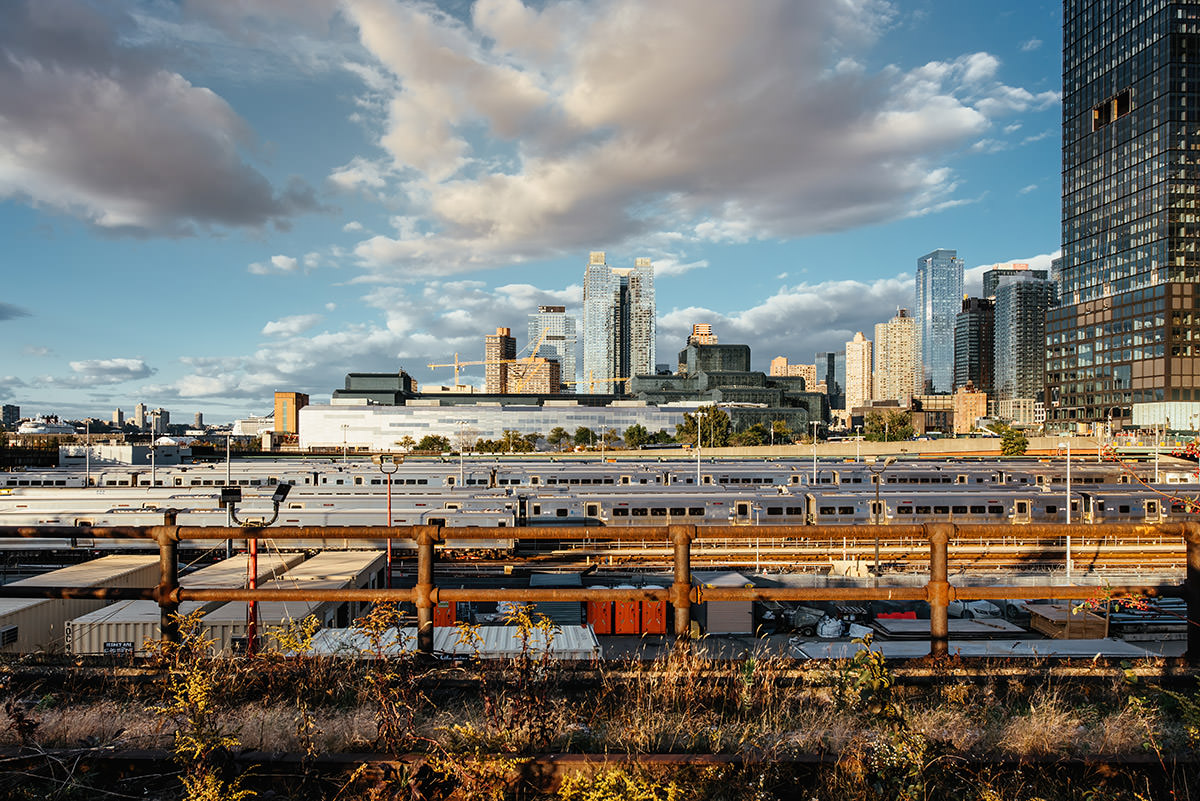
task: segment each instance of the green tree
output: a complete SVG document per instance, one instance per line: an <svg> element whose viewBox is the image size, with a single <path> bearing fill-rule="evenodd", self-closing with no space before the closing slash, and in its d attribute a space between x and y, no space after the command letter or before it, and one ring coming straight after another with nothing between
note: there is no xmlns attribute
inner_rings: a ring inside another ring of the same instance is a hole
<svg viewBox="0 0 1200 801"><path fill-rule="evenodd" d="M650 436L648 443L655 445L668 445L673 443L676 441L675 437L662 428L659 431Z"/></svg>
<svg viewBox="0 0 1200 801"><path fill-rule="evenodd" d="M531 452L536 450L538 442L544 439L544 436L539 432L532 432L522 436L522 438L528 447L524 449L524 452Z"/></svg>
<svg viewBox="0 0 1200 801"><path fill-rule="evenodd" d="M639 448L650 440L650 435L646 428L640 424L635 423L625 429L623 437L628 447L635 449Z"/></svg>
<svg viewBox="0 0 1200 801"><path fill-rule="evenodd" d="M771 433L772 444L785 444L790 442L794 439L794 435L784 420L772 420L770 431Z"/></svg>
<svg viewBox="0 0 1200 801"><path fill-rule="evenodd" d="M1001 435L1001 454L1005 456L1019 456L1025 454L1028 446L1028 440L1025 434L1021 431L999 422L991 428Z"/></svg>
<svg viewBox="0 0 1200 801"><path fill-rule="evenodd" d="M567 445L571 442L571 435L562 426L557 426L552 428L547 437L547 441L551 446L555 447L559 450L565 450Z"/></svg>
<svg viewBox="0 0 1200 801"><path fill-rule="evenodd" d="M619 432L615 429L611 428L605 428L602 433L600 439L604 446L610 449L620 438Z"/></svg>
<svg viewBox="0 0 1200 801"><path fill-rule="evenodd" d="M576 446L582 447L586 447L594 443L595 439L595 433L590 429L586 427L580 426L576 430L573 436L573 441Z"/></svg>
<svg viewBox="0 0 1200 801"><path fill-rule="evenodd" d="M766 443L769 435L767 428L762 422L758 422L743 431L736 434L730 440L732 444L742 446L760 446Z"/></svg>
<svg viewBox="0 0 1200 801"><path fill-rule="evenodd" d="M863 438L868 441L898 441L912 439L913 431L910 412L901 410L889 410L885 411L871 411L864 416Z"/></svg>
<svg viewBox="0 0 1200 801"><path fill-rule="evenodd" d="M697 424L701 437L701 447L723 447L729 444L731 425L729 415L723 410L715 406L706 406L698 409L695 414L684 413L684 423L677 424L676 440L688 444L697 445Z"/></svg>
<svg viewBox="0 0 1200 801"><path fill-rule="evenodd" d="M406 435L396 442L404 452L410 452L417 443L411 435Z"/></svg>
<svg viewBox="0 0 1200 801"><path fill-rule="evenodd" d="M417 450L424 451L446 452L450 450L450 442L446 437L439 435L425 435L417 444Z"/></svg>

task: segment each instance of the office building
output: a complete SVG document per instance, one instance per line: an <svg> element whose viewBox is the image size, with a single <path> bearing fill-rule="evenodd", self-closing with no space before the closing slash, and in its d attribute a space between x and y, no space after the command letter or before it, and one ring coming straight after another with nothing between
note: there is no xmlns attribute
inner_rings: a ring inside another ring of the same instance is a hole
<svg viewBox="0 0 1200 801"><path fill-rule="evenodd" d="M0 422L8 429L14 428L17 424L20 418L20 407L12 404L4 404L0 410Z"/></svg>
<svg viewBox="0 0 1200 801"><path fill-rule="evenodd" d="M562 391L561 376L561 367L556 360L537 357L530 359L522 360L509 365L507 375L508 384L504 392L526 394L557 394Z"/></svg>
<svg viewBox="0 0 1200 801"><path fill-rule="evenodd" d="M194 416L194 429L204 429L203 413L197 411Z"/></svg>
<svg viewBox="0 0 1200 801"><path fill-rule="evenodd" d="M582 381L588 392L621 392L624 385L616 380L641 375L653 375L655 366L656 311L653 269L649 258L637 258L633 268L614 268L607 265L604 252L591 252L585 272L583 292L583 360Z"/></svg>
<svg viewBox="0 0 1200 801"><path fill-rule="evenodd" d="M145 431L147 428L147 419L148 409L144 403L138 403L135 407L134 417L133 421L134 425L138 431Z"/></svg>
<svg viewBox="0 0 1200 801"><path fill-rule="evenodd" d="M845 407L847 411L864 406L868 400L872 398L873 343L861 331L856 333L853 339L846 343L845 357L846 373Z"/></svg>
<svg viewBox="0 0 1200 801"><path fill-rule="evenodd" d="M1028 264L1022 263L1013 263L1009 264L999 264L995 265L983 273L982 279L983 291L982 297L994 300L997 288L1001 280L1006 277L1013 276L1028 275L1034 278L1045 280L1052 277L1046 270L1031 270Z"/></svg>
<svg viewBox="0 0 1200 801"><path fill-rule="evenodd" d="M899 309L896 316L887 322L875 325L874 349L873 401L897 401L903 406L908 406L913 395L920 394L924 383L921 365L916 321L906 309Z"/></svg>
<svg viewBox="0 0 1200 801"><path fill-rule="evenodd" d="M125 424L125 416L123 410L117 407L112 414L112 425L118 429L123 429Z"/></svg>
<svg viewBox="0 0 1200 801"><path fill-rule="evenodd" d="M507 393L509 363L516 359L516 341L511 335L511 329L504 327L497 327L495 334L485 336L484 358L485 362L485 393Z"/></svg>
<svg viewBox="0 0 1200 801"><path fill-rule="evenodd" d="M963 386L958 387L952 397L953 411L953 431L955 435L967 434L974 430L979 419L987 416L988 397L986 393L977 390L975 386L969 382Z"/></svg>
<svg viewBox="0 0 1200 801"><path fill-rule="evenodd" d="M818 381L816 364L790 364L786 356L780 356L775 358L770 362L768 374L773 377L802 377L805 382L805 386L808 391L816 391L816 386Z"/></svg>
<svg viewBox="0 0 1200 801"><path fill-rule="evenodd" d="M844 350L836 352L816 352L814 360L815 364L817 385L824 385L831 409L845 410L846 363Z"/></svg>
<svg viewBox="0 0 1200 801"><path fill-rule="evenodd" d="M692 332L687 341L687 344L713 345L719 344L717 335L713 332L711 324L703 323L699 323L692 326Z"/></svg>
<svg viewBox="0 0 1200 801"><path fill-rule="evenodd" d="M955 367L954 386L956 391L970 383L980 392L991 394L994 368L994 302L986 298L964 298L955 325Z"/></svg>
<svg viewBox="0 0 1200 801"><path fill-rule="evenodd" d="M956 318L961 306L963 279L963 262L952 249L938 249L918 258L916 273L916 306L915 313L920 361L922 366L924 391L931 393L949 393L953 387L954 361L954 333Z"/></svg>
<svg viewBox="0 0 1200 801"><path fill-rule="evenodd" d="M539 306L537 313L528 315L528 341L533 345L539 342L533 355L549 360L553 360L558 362L562 382L575 382L577 378L577 320L575 316L567 314L564 306ZM570 391L573 385L568 385L566 389Z"/></svg>
<svg viewBox="0 0 1200 801"><path fill-rule="evenodd" d="M157 408L150 412L151 430L155 436L166 435L170 423L169 412L161 408Z"/></svg>
<svg viewBox="0 0 1200 801"><path fill-rule="evenodd" d="M1131 422L1133 404L1200 399L1200 374L1195 343L1200 337L1196 284L1200 276L1200 228L1194 221L1200 145L1200 96L1196 95L1197 5L1167 0L1132 2L1066 0L1064 9L1062 127L1063 133L1062 298L1047 320L1046 405L1050 430L1094 430L1111 415L1115 426Z"/></svg>
<svg viewBox="0 0 1200 801"><path fill-rule="evenodd" d="M309 403L309 396L304 393L276 391L274 395L273 431L278 434L297 434L299 430L299 411ZM202 418L197 414L196 427L202 428Z"/></svg>
<svg viewBox="0 0 1200 801"><path fill-rule="evenodd" d="M1025 399L1037 400L1041 398L1044 384L1046 313L1056 302L1054 283L1047 279L1034 277L1031 271L1020 274L1003 277L997 286L994 310L994 360L993 395L996 400Z"/></svg>

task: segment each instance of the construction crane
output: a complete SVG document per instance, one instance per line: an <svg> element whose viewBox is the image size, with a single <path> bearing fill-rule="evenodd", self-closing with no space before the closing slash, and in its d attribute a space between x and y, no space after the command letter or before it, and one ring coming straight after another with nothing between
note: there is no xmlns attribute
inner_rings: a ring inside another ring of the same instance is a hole
<svg viewBox="0 0 1200 801"><path fill-rule="evenodd" d="M522 364L531 368L538 362L537 351L546 338L549 329L544 327L537 341L532 345L530 355L519 359L503 359L460 361L457 353L454 354L453 361L449 363L430 363L426 366L431 370L446 367L454 367L455 386L459 385L460 368L464 366L514 364ZM531 369L527 369L513 392L518 394L535 371Z"/></svg>
<svg viewBox="0 0 1200 801"><path fill-rule="evenodd" d="M528 366L514 390L514 394L520 394L523 388L535 371L531 368L536 364L539 357L536 355L548 332L548 327L543 327L541 332L536 342L530 348L530 354L526 359L519 362ZM548 360L542 360L548 362Z"/></svg>
<svg viewBox="0 0 1200 801"><path fill-rule="evenodd" d="M581 381L565 381L559 382L565 385L587 384L589 388L589 392L595 392L595 384L626 384L632 380L632 377L604 377L597 379L593 371L589 373L589 380Z"/></svg>

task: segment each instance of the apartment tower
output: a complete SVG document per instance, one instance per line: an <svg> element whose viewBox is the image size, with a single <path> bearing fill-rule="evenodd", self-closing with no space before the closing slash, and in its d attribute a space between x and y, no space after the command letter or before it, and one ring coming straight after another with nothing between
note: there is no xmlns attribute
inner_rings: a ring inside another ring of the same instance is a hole
<svg viewBox="0 0 1200 801"><path fill-rule="evenodd" d="M857 332L852 340L846 343L845 355L846 377L846 392L845 407L847 411L864 406L867 401L872 398L872 357L873 345L872 340L866 338L862 332Z"/></svg>
<svg viewBox="0 0 1200 801"><path fill-rule="evenodd" d="M591 252L585 271L583 293L583 385L588 392L619 393L626 384L616 380L655 373L656 310L653 268L649 258L637 258L633 268L614 268L606 264L605 252Z"/></svg>
<svg viewBox="0 0 1200 801"><path fill-rule="evenodd" d="M913 395L921 394L924 381L921 368L918 331L915 319L909 313L907 309L899 309L895 317L888 321L875 325L873 389L873 400L895 400L906 406L910 403Z"/></svg>
<svg viewBox="0 0 1200 801"><path fill-rule="evenodd" d="M948 393L953 389L954 366L954 336L956 317L960 310L963 293L963 261L953 249L938 249L918 258L916 272L916 302L915 317L924 393Z"/></svg>

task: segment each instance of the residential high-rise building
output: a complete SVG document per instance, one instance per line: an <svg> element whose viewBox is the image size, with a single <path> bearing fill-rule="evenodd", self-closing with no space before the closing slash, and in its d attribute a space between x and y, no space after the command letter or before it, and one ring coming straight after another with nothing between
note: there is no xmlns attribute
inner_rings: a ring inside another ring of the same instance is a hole
<svg viewBox="0 0 1200 801"><path fill-rule="evenodd" d="M552 394L561 392L561 366L557 360L538 357L529 360L523 360L508 366L506 392Z"/></svg>
<svg viewBox="0 0 1200 801"><path fill-rule="evenodd" d="M203 412L196 412L194 416L194 420L193 427L197 429L204 429Z"/></svg>
<svg viewBox="0 0 1200 801"><path fill-rule="evenodd" d="M511 361L516 358L516 341L511 335L511 329L504 327L498 327L495 334L485 336L485 392L492 394L501 394L508 391L508 373Z"/></svg>
<svg viewBox="0 0 1200 801"><path fill-rule="evenodd" d="M125 416L123 410L119 408L116 408L113 413L111 420L113 426L119 429L123 428L125 424Z"/></svg>
<svg viewBox="0 0 1200 801"><path fill-rule="evenodd" d="M1037 278L1030 272L1003 277L997 286L994 310L994 370L992 395L997 401L1025 398L1037 401L1041 398L1044 384L1045 349L1045 324L1047 312L1057 301L1053 282L1044 278Z"/></svg>
<svg viewBox="0 0 1200 801"><path fill-rule="evenodd" d="M1046 279L1050 277L1046 270L1031 270L1026 263L1012 263L1011 264L995 265L983 273L982 280L983 290L982 297L994 300L999 283L1004 277L1022 275L1027 274L1038 279Z"/></svg>
<svg viewBox="0 0 1200 801"><path fill-rule="evenodd" d="M872 365L873 345L872 340L866 338L862 332L856 332L854 338L846 344L845 356L846 376L845 405L846 410L862 407L872 396Z"/></svg>
<svg viewBox="0 0 1200 801"><path fill-rule="evenodd" d="M284 434L299 434L299 411L309 404L309 396L304 393L276 391L274 395L274 402L273 429L275 433ZM197 429L202 427L202 419L198 413L196 424Z"/></svg>
<svg viewBox="0 0 1200 801"><path fill-rule="evenodd" d="M896 316L887 322L875 325L873 389L872 396L874 400L897 400L903 405L909 404L913 395L920 394L924 383L921 367L916 321L906 309L899 309Z"/></svg>
<svg viewBox="0 0 1200 801"><path fill-rule="evenodd" d="M969 382L963 386L958 387L953 395L953 433L956 435L969 433L973 430L978 419L987 415L987 394L978 390L974 385Z"/></svg>
<svg viewBox="0 0 1200 801"><path fill-rule="evenodd" d="M161 408L157 408L150 412L150 417L152 433L156 436L165 435L170 424L169 412Z"/></svg>
<svg viewBox="0 0 1200 801"><path fill-rule="evenodd" d="M534 355L559 362L561 380L573 382L577 380L576 370L577 360L577 321L575 316L567 314L564 306L538 306L538 313L528 315L528 340L532 345L542 340Z"/></svg>
<svg viewBox="0 0 1200 801"><path fill-rule="evenodd" d="M633 268L612 268L607 265L604 252L591 252L585 272L583 292L583 385L591 392L619 392L623 384L614 380L639 375L653 375L655 371L656 310L653 269L649 258L637 258Z"/></svg>
<svg viewBox="0 0 1200 801"><path fill-rule="evenodd" d="M956 318L955 337L955 369L954 386L956 391L970 382L977 391L991 395L994 367L994 302L986 298L963 298L962 309Z"/></svg>
<svg viewBox="0 0 1200 801"><path fill-rule="evenodd" d="M15 427L20 418L20 407L12 404L4 404L0 410L0 422L7 428L11 428Z"/></svg>
<svg viewBox="0 0 1200 801"><path fill-rule="evenodd" d="M145 403L138 403L135 407L133 423L139 431L145 431L147 428L147 415L148 411Z"/></svg>
<svg viewBox="0 0 1200 801"><path fill-rule="evenodd" d="M1196 3L1170 0L1064 0L1062 133L1063 137L1062 270L1060 306L1047 315L1046 394L1047 427L1054 430L1095 426L1111 414L1114 424L1130 423L1133 403L1200 400L1200 371L1194 367L1200 320L1195 313L1200 296L1200 227L1194 221L1200 135L1196 122L1200 107L1196 91L1197 11Z"/></svg>
<svg viewBox="0 0 1200 801"><path fill-rule="evenodd" d="M927 393L947 393L952 390L954 370L954 337L955 321L961 305L963 278L963 261L953 249L938 249L918 258L916 272L916 304L915 315L919 352L923 373L923 391Z"/></svg>
<svg viewBox="0 0 1200 801"><path fill-rule="evenodd" d="M817 383L825 383L830 409L845 409L846 363L844 350L834 352L817 352L814 359Z"/></svg>
<svg viewBox="0 0 1200 801"><path fill-rule="evenodd" d="M776 377L804 377L806 391L816 391L816 386L818 382L817 366L813 364L791 364L786 356L778 356L771 361L769 367L769 375Z"/></svg>
<svg viewBox="0 0 1200 801"><path fill-rule="evenodd" d="M712 345L718 344L718 336L713 332L711 324L703 323L699 323L692 326L692 332L687 341L687 344Z"/></svg>

